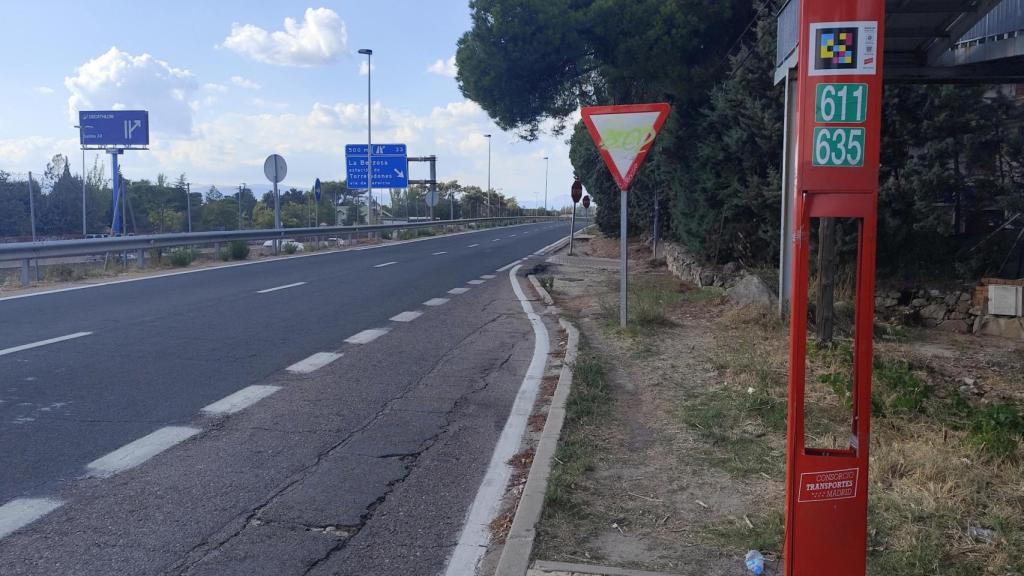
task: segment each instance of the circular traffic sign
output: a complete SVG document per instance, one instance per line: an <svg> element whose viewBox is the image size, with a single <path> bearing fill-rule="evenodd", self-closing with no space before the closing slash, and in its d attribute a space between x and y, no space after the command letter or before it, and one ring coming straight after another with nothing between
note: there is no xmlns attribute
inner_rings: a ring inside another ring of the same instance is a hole
<svg viewBox="0 0 1024 576"><path fill-rule="evenodd" d="M581 183L577 178L572 185L571 190L571 196L574 204L579 202L582 196L583 188Z"/></svg>
<svg viewBox="0 0 1024 576"><path fill-rule="evenodd" d="M591 199L589 195L582 197L582 203L584 208L587 209L589 208L591 203Z"/></svg>
<svg viewBox="0 0 1024 576"><path fill-rule="evenodd" d="M272 154L266 158L264 165L264 172L267 179L273 183L279 183L284 180L287 174L287 165L283 157L277 154Z"/></svg>
<svg viewBox="0 0 1024 576"><path fill-rule="evenodd" d="M425 195L426 204L430 207L435 207L438 202L438 192L435 190L428 190Z"/></svg>

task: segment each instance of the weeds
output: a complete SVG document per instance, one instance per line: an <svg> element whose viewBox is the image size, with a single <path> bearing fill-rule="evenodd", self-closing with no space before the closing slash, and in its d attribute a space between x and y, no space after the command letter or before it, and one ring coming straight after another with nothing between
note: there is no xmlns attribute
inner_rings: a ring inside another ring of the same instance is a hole
<svg viewBox="0 0 1024 576"><path fill-rule="evenodd" d="M538 276L538 280L543 289L550 294L554 291L555 278L550 275L546 275L542 276Z"/></svg>
<svg viewBox="0 0 1024 576"><path fill-rule="evenodd" d="M581 347L573 371L573 385L566 404L566 418L546 492L545 507L555 514L573 514L579 509L573 497L574 489L585 473L592 468L594 444L585 429L607 417L611 408L611 396L607 378L607 370L600 357L591 350Z"/></svg>
<svg viewBox="0 0 1024 576"><path fill-rule="evenodd" d="M285 242L282 247L283 251L288 255L294 255L298 251L299 245L294 242Z"/></svg>
<svg viewBox="0 0 1024 576"><path fill-rule="evenodd" d="M973 412L971 416L966 439L967 443L987 454L998 459L1016 459L1019 442L1024 432L1024 420L1019 412L1015 407L1005 404L999 404L984 407Z"/></svg>
<svg viewBox="0 0 1024 576"><path fill-rule="evenodd" d="M248 258L250 251L248 243L241 240L237 240L230 243L228 253L230 254L230 258L234 260L244 260Z"/></svg>

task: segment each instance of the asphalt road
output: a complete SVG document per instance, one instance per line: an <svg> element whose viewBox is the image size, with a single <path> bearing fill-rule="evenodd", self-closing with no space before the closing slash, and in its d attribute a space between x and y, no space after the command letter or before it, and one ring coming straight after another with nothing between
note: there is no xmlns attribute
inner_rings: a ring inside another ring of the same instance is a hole
<svg viewBox="0 0 1024 576"><path fill-rule="evenodd" d="M564 237L568 226L537 223L373 248L278 260L1 301L0 303L0 504L17 498L54 497L66 504L25 529L0 539L0 573L7 574L432 574L443 568L532 354L532 333L505 275L495 270ZM188 427L196 436L141 466L104 479L86 464L166 426ZM197 416L201 408L252 385L275 387L274 393L236 415ZM338 355L336 360L309 374L291 374L284 369L324 352ZM79 333L88 335L27 349L17 347ZM391 320L402 312L413 312L411 323ZM423 305L435 297L451 300L438 306ZM465 294L448 294L457 286L471 289ZM378 339L359 345L359 337ZM363 332L383 328L385 335Z"/></svg>

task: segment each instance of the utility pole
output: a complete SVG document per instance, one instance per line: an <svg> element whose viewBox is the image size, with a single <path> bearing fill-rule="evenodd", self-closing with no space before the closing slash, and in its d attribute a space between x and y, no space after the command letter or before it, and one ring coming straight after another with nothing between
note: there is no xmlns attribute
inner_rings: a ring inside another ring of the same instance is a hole
<svg viewBox="0 0 1024 576"><path fill-rule="evenodd" d="M491 217L491 146L492 134L486 134L484 135L488 142L488 161L487 184L487 190L486 194L487 204L487 217Z"/></svg>
<svg viewBox="0 0 1024 576"><path fill-rule="evenodd" d="M28 174L28 188L30 204L30 218L32 239L33 243L37 240L36 233L34 202L33 180L31 171Z"/></svg>
<svg viewBox="0 0 1024 576"><path fill-rule="evenodd" d="M190 234L192 231L192 216L191 212L190 189L190 183L186 183L186 189L187 211L187 230Z"/></svg>
<svg viewBox="0 0 1024 576"><path fill-rule="evenodd" d="M547 209L548 187L548 177L549 157L545 156L543 159L545 160L545 181L544 204L544 215L547 216Z"/></svg>
<svg viewBox="0 0 1024 576"><path fill-rule="evenodd" d="M243 226L242 217L242 205L241 207L242 194L245 187L245 182L239 188L237 200L238 206L238 229L241 230Z"/></svg>
<svg viewBox="0 0 1024 576"><path fill-rule="evenodd" d="M367 56L367 75L368 79L367 84L368 103L367 114L368 141L367 158L367 224L373 224L372 211L372 109L372 98L371 94L372 78L372 49L361 49L357 52Z"/></svg>

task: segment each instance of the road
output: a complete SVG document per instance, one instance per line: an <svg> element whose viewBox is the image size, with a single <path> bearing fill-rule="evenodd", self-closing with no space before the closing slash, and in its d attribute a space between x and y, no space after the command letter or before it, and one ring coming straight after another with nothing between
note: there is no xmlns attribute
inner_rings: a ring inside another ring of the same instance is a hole
<svg viewBox="0 0 1024 576"><path fill-rule="evenodd" d="M0 502L62 503L57 509L0 541L0 574L432 574L443 570L533 353L533 335L506 274L496 270L566 236L567 225L546 223L502 228L359 250L302 256L0 301L0 456ZM136 459L172 447L133 469ZM0 531L3 535L5 509L0 507Z"/></svg>

